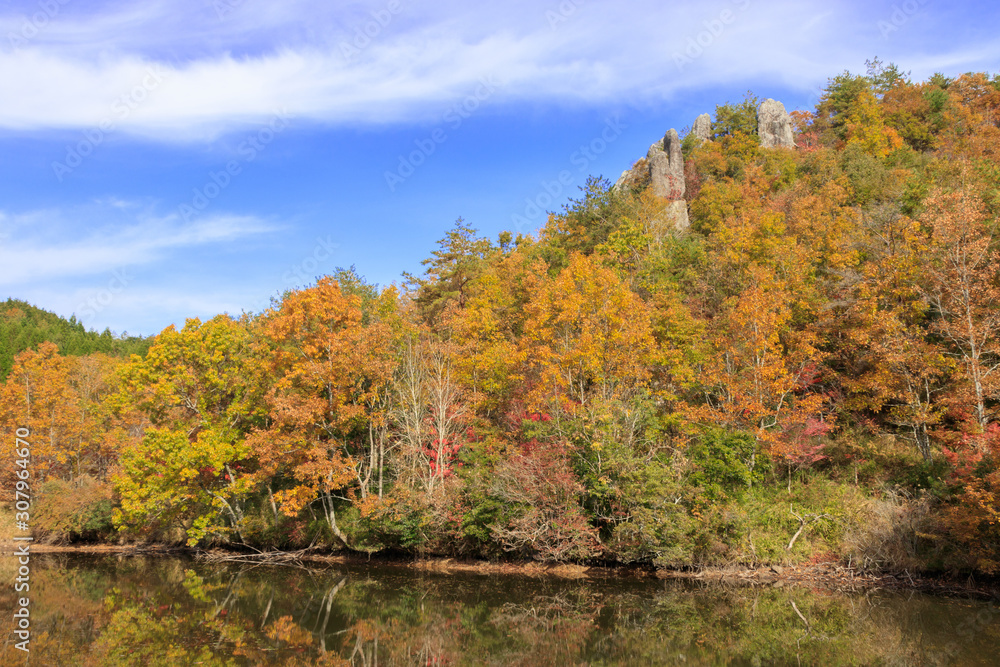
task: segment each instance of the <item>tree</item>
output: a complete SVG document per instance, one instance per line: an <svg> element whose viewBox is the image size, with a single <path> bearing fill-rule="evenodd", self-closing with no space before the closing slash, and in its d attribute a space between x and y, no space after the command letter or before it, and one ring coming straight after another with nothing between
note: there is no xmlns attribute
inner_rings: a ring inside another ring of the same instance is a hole
<svg viewBox="0 0 1000 667"><path fill-rule="evenodd" d="M895 206L887 205L868 211L863 218L867 241L864 251L869 258L851 292L850 304L838 326L847 341L841 348L841 378L848 395L845 407L881 415L889 424L907 429L925 461L931 461L930 430L941 421L945 411L941 396L947 388L954 368L943 349L928 338L928 302L921 287L928 282L927 267L928 237L917 222L899 213Z"/></svg>
<svg viewBox="0 0 1000 667"><path fill-rule="evenodd" d="M535 287L543 280L548 268L543 261L531 257L532 253L522 247L493 262L475 282L465 308L453 312L448 324L451 334L450 342L456 346L453 361L461 383L470 390L469 397L473 407L488 414L495 414L504 410L507 404L514 399L523 379L525 354L519 342L524 330L525 306L532 297Z"/></svg>
<svg viewBox="0 0 1000 667"><path fill-rule="evenodd" d="M441 314L449 304L454 303L460 308L465 306L471 282L482 272L486 260L494 250L489 239L477 237L477 230L465 224L463 219L459 218L452 229L438 243L439 249L432 252L433 257L425 260L421 263L428 267L422 279L406 273L407 283L416 289L417 293L415 301L422 314L430 323L436 323Z"/></svg>
<svg viewBox="0 0 1000 667"><path fill-rule="evenodd" d="M1000 365L1000 280L1000 255L993 247L992 221L986 218L981 200L965 191L945 194L939 193L929 199L924 220L932 228L932 247L931 290L928 295L940 315L933 328L950 343L972 389L974 416L981 432L985 432L992 418L992 411L989 402L996 399L998 386L995 374Z"/></svg>
<svg viewBox="0 0 1000 667"><path fill-rule="evenodd" d="M751 434L757 445L766 445L776 457L792 454L779 436L783 430L803 424L818 413L825 401L824 396L808 391L817 378L821 356L814 331L792 327L792 305L796 298L788 282L762 266L751 266L744 277L746 284L741 293L726 300L718 318L713 324L712 339L714 353L705 365L703 376L705 404L694 409L692 416L696 419ZM754 446L745 461L751 480L756 466L758 447Z"/></svg>
<svg viewBox="0 0 1000 667"><path fill-rule="evenodd" d="M394 381L396 407L394 415L402 443L401 457L407 462L409 486L419 483L428 495L445 494L444 480L453 473L455 459L462 445L463 431L470 414L453 360L456 352L453 345L433 339L427 330L411 332L401 343L399 370Z"/></svg>
<svg viewBox="0 0 1000 667"><path fill-rule="evenodd" d="M517 455L496 470L490 490L493 496L511 508L513 516L503 523L493 526L493 534L505 550L547 561L581 560L594 556L601 548L594 529L589 524L579 502L584 487L576 480L563 447L543 445Z"/></svg>
<svg viewBox="0 0 1000 667"><path fill-rule="evenodd" d="M815 125L822 139L826 145L831 145L837 141L845 138L846 130L846 113L858 96L867 91L871 91L871 82L867 77L850 74L846 69L843 73L829 80L826 88L817 105Z"/></svg>
<svg viewBox="0 0 1000 667"><path fill-rule="evenodd" d="M249 479L236 473L240 462L247 457L249 450L244 441L231 438L216 430L205 430L191 436L182 430L166 428L150 428L141 440L125 449L121 454L119 471L114 477L115 487L121 499L121 508L115 512L117 525L130 524L146 529L180 528L186 532L188 545L193 546L208 536L232 534L241 542L244 517L243 500L252 488ZM221 524L216 520L220 514L224 518Z"/></svg>
<svg viewBox="0 0 1000 667"><path fill-rule="evenodd" d="M713 136L717 139L741 134L750 137L757 137L757 111L761 100L748 90L743 101L737 104L728 103L716 107L715 120L712 124Z"/></svg>
<svg viewBox="0 0 1000 667"><path fill-rule="evenodd" d="M185 529L192 544L211 534L234 534L240 539L246 499L251 491L249 451L244 442L247 433L263 418L261 366L252 349L252 333L249 322L220 315L204 323L190 318L179 332L172 325L158 335L145 358L135 356L122 368L120 393L112 399L111 409L120 416L134 411L144 415L152 426L138 441L127 445L121 455L121 472L113 478L123 504L116 522L137 526L179 526Z"/></svg>
<svg viewBox="0 0 1000 667"><path fill-rule="evenodd" d="M249 440L260 466L255 479L266 486L271 495L270 482L277 479L287 486L272 495L284 513L292 515L319 502L326 522L335 537L347 547L350 541L337 524L337 504L352 501L356 492L365 498L375 482L381 490L386 451L385 430L386 421L385 393L393 371L391 314L395 306L395 292L387 289L373 307L368 324L364 325L361 295L343 293L338 282L326 276L313 287L286 295L278 311L270 313L263 327L270 361L268 371L275 383L267 395L268 419L266 427L257 429Z"/></svg>
<svg viewBox="0 0 1000 667"><path fill-rule="evenodd" d="M81 421L77 397L69 381L71 361L59 354L56 346L51 343L41 343L38 351L26 350L16 357L11 371L0 392L0 421L5 427L4 432L12 435L17 428L29 428L32 458L31 472L35 481L39 483L45 481L50 475L72 479L73 468L68 462L67 452L81 436ZM5 439L2 447L10 454L15 445L13 436ZM13 472L9 465L4 477L9 479Z"/></svg>
<svg viewBox="0 0 1000 667"><path fill-rule="evenodd" d="M884 115L873 92L867 89L859 92L844 113L844 123L845 135L848 145L856 143L867 153L879 158L884 158L889 154L903 146L903 141L894 128L887 126Z"/></svg>
<svg viewBox="0 0 1000 667"><path fill-rule="evenodd" d="M537 286L535 295L527 305L522 345L530 372L530 404L538 409L572 413L599 397L605 401L629 397L649 382L654 345L648 307L620 281L612 271L599 265L591 258L576 254L570 257L569 265L554 279L546 279Z"/></svg>

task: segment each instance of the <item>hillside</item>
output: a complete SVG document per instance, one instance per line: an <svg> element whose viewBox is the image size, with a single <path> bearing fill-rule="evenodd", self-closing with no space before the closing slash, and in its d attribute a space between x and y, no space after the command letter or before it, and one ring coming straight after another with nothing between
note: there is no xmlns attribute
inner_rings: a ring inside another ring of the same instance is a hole
<svg viewBox="0 0 1000 667"><path fill-rule="evenodd" d="M6 302L0 302L0 380L5 379L11 370L14 358L24 350L35 349L41 342L51 342L57 346L62 355L79 356L97 352L115 356L127 356L133 353L144 354L150 342L140 337L116 337L107 329L101 333L85 330L82 324L73 317L67 320L51 312L40 309L23 301L8 298Z"/></svg>
<svg viewBox="0 0 1000 667"><path fill-rule="evenodd" d="M831 78L816 110L787 112L779 102L748 96L697 119L691 132L668 131L616 181L595 178L536 234L485 238L460 219L402 288L373 286L346 270L286 295L259 317L221 316L162 331L143 359L70 358L50 345L20 355L2 389L4 425L28 424L37 438L34 475L48 487L39 529L59 537L124 534L164 540L283 548L316 545L365 552L388 550L481 557L650 564L661 567L837 561L870 570L996 573L1000 566L1000 77L979 72L915 82L895 67L874 61L865 75L842 74Z"/></svg>

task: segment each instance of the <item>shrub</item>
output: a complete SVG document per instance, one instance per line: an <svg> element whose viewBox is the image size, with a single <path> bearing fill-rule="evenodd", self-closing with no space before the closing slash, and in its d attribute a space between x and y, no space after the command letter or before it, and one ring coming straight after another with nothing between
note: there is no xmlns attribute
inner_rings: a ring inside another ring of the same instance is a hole
<svg viewBox="0 0 1000 667"><path fill-rule="evenodd" d="M60 480L51 480L41 486L33 515L35 532L48 542L97 541L109 537L114 531L112 516L114 506L110 487L88 475L84 475L71 482Z"/></svg>
<svg viewBox="0 0 1000 667"><path fill-rule="evenodd" d="M589 523L580 502L584 488L576 478L561 445L540 445L517 457L507 465L497 469L491 495L498 500L511 506L514 513L504 524L492 526L493 536L507 551L545 561L560 561L585 559L596 555L600 549L596 530Z"/></svg>
<svg viewBox="0 0 1000 667"><path fill-rule="evenodd" d="M688 449L687 454L696 469L689 478L689 482L702 487L709 499L718 499L740 494L757 482L763 480L765 459L758 455L751 469L750 461L754 458L756 443L754 436L748 433L727 431L720 429L710 429L703 434L697 442Z"/></svg>

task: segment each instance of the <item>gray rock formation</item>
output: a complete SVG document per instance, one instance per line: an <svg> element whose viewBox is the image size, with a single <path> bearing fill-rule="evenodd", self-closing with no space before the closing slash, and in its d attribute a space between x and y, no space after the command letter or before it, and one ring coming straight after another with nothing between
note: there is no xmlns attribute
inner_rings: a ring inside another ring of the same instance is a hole
<svg viewBox="0 0 1000 667"><path fill-rule="evenodd" d="M613 186L612 190L619 190L626 186L633 174L633 170L629 169L622 172L621 176L617 180Z"/></svg>
<svg viewBox="0 0 1000 667"><path fill-rule="evenodd" d="M654 195L667 200L664 212L664 220L660 221L662 228L685 229L689 226L687 205L684 199L685 188L684 161L681 149L681 141L675 129L670 129L662 140L655 143L650 147L645 159L640 160L629 170L624 171L614 185L615 189L640 186L647 181Z"/></svg>
<svg viewBox="0 0 1000 667"><path fill-rule="evenodd" d="M650 185L655 195L673 200L683 199L685 191L684 162L681 150L681 142L675 129L670 129L666 134L663 140L652 145L647 154L647 160L649 164Z"/></svg>
<svg viewBox="0 0 1000 667"><path fill-rule="evenodd" d="M691 129L691 134L695 136L699 142L699 146L703 142L711 140L712 135L711 118L709 114L705 113L697 117Z"/></svg>
<svg viewBox="0 0 1000 667"><path fill-rule="evenodd" d="M758 109L758 133L760 140L760 144L763 148L786 147L790 148L795 146L791 119L781 102L771 99L767 99L761 103Z"/></svg>
<svg viewBox="0 0 1000 667"><path fill-rule="evenodd" d="M685 200L678 200L669 202L667 210L667 218L676 230L686 230L690 225L688 214L687 204Z"/></svg>

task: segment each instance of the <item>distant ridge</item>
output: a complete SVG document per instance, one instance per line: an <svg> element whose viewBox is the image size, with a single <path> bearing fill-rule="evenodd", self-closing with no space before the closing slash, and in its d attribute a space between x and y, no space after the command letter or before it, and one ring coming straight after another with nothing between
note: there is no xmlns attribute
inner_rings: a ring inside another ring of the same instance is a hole
<svg viewBox="0 0 1000 667"><path fill-rule="evenodd" d="M94 330L87 331L74 315L68 320L54 313L42 309L21 300L9 298L4 302L0 302L0 381L6 378L12 368L14 358L22 351L36 348L40 343L49 342L57 345L62 355L76 356L99 352L114 356L127 356L134 353L144 355L150 344L150 339L124 334L117 336L107 329L100 333Z"/></svg>

